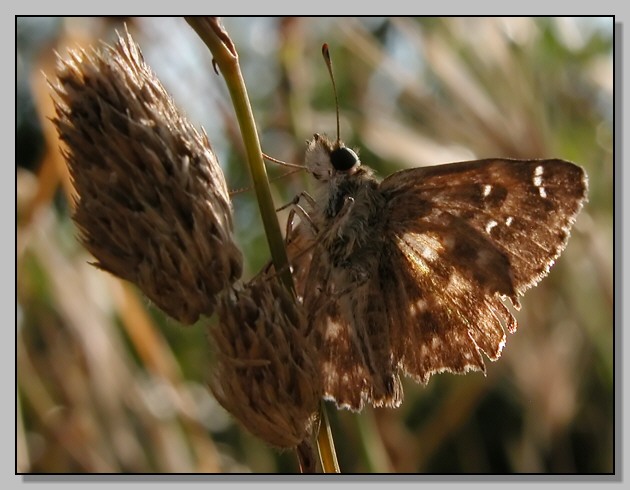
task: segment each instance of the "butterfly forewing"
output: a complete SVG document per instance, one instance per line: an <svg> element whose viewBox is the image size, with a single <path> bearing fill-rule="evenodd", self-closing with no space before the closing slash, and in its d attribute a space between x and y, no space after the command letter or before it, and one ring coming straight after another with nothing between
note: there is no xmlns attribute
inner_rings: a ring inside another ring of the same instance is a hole
<svg viewBox="0 0 630 490"><path fill-rule="evenodd" d="M427 225L447 230L439 234L444 256L451 254L452 260L483 279L488 273L483 268L489 268L489 273L501 275L495 282L505 283L505 275L509 272L516 292L520 294L543 278L566 245L571 227L585 199L587 188L586 175L580 167L562 160L526 160L488 159L412 169L394 173L382 182L380 188L388 202L388 229L402 233L420 228L424 233ZM473 247L470 240L484 240L490 245L486 248ZM487 255L501 253L507 261L501 266L497 257L491 258ZM460 235L472 230L478 232L468 238ZM503 288L496 291L507 296L514 296Z"/></svg>
<svg viewBox="0 0 630 490"><path fill-rule="evenodd" d="M483 160L407 170L395 173L383 181L380 188L387 201L387 236L391 237L396 251L385 268L394 271L394 275L382 273L394 353L407 373L426 383L431 373L445 371L464 372L470 369L484 369L479 348L492 360L498 358L505 342L504 326L514 332L517 322L498 296L508 297L518 306L517 295L540 280L566 245L570 227L582 205L586 192L586 178L583 170L571 163L559 160L531 161Z"/></svg>

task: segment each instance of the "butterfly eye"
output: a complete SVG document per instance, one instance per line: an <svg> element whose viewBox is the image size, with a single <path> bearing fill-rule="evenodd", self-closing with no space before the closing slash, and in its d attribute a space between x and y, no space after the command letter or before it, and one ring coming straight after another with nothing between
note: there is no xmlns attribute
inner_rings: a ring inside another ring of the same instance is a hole
<svg viewBox="0 0 630 490"><path fill-rule="evenodd" d="M336 149L331 152L330 157L331 162L334 168L339 171L345 171L349 170L359 163L359 158L355 152L349 148L343 146Z"/></svg>

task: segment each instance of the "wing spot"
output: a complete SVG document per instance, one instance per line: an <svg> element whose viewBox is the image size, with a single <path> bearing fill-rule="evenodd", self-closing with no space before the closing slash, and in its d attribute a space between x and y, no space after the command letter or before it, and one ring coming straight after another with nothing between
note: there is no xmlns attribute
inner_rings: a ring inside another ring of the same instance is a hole
<svg viewBox="0 0 630 490"><path fill-rule="evenodd" d="M544 169L542 165L540 165L536 167L534 172L534 176L542 176Z"/></svg>
<svg viewBox="0 0 630 490"><path fill-rule="evenodd" d="M546 191L544 187L539 187L539 194L541 198L546 198L547 196L547 195Z"/></svg>
<svg viewBox="0 0 630 490"><path fill-rule="evenodd" d="M492 190L492 186L490 185L484 185L483 188L482 193L483 197L488 197L490 194Z"/></svg>
<svg viewBox="0 0 630 490"><path fill-rule="evenodd" d="M449 292L453 292L458 293L465 289L466 285L461 276L455 272L450 275L450 277L446 289Z"/></svg>
<svg viewBox="0 0 630 490"><path fill-rule="evenodd" d="M332 340L336 339L340 336L342 329L342 328L341 324L337 322L332 321L328 323L327 328L325 334L326 339L328 340Z"/></svg>
<svg viewBox="0 0 630 490"><path fill-rule="evenodd" d="M540 187L542 183L542 176L534 176L532 180L535 187Z"/></svg>
<svg viewBox="0 0 630 490"><path fill-rule="evenodd" d="M438 255L437 255L436 251L429 246L425 245L422 250L421 254L423 258L429 261L434 261L438 259Z"/></svg>
<svg viewBox="0 0 630 490"><path fill-rule="evenodd" d="M509 216L506 220L505 222L506 226L511 226L511 225L513 222L513 217Z"/></svg>
<svg viewBox="0 0 630 490"><path fill-rule="evenodd" d="M426 301L422 299L418 299L416 303L412 303L410 306L410 313L413 315L426 311L428 306Z"/></svg>
<svg viewBox="0 0 630 490"><path fill-rule="evenodd" d="M490 234L491 230L499 224L496 221L492 220L490 220L486 225L485 229L486 233Z"/></svg>

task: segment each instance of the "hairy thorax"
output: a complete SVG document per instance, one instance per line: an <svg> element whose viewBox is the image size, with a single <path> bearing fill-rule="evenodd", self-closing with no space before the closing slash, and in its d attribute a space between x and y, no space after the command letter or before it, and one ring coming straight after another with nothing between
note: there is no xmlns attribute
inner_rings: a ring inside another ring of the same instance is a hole
<svg viewBox="0 0 630 490"><path fill-rule="evenodd" d="M327 184L327 191L321 199L320 213L318 217L317 224L324 249L328 251L329 257L333 265L337 267L350 267L368 252L373 252L378 243L374 238L380 236L379 230L382 226L382 220L378 219L386 202L378 190L378 182L368 167L362 167L352 175L339 174L333 177Z"/></svg>

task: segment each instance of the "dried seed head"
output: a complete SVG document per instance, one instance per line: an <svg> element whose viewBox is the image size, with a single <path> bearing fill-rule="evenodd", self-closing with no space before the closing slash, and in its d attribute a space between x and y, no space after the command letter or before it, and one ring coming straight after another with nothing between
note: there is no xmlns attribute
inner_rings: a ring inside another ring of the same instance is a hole
<svg viewBox="0 0 630 490"><path fill-rule="evenodd" d="M53 121L67 148L65 156L76 191L76 210L73 217L79 229L80 239L97 260L94 265L134 283L159 307L182 323L193 323L202 314L211 315L216 304L216 295L241 276L242 256L232 239L232 210L224 177L205 133L201 134L183 117L155 75L145 63L139 48L127 32L114 46L88 52L84 50L70 51L67 59L59 59L57 84L53 86L56 111Z"/></svg>
<svg viewBox="0 0 630 490"><path fill-rule="evenodd" d="M257 278L240 291L235 290L222 296L218 306L219 324L211 330L218 352L218 361L210 385L217 400L252 433L272 445L284 448L295 447L311 434L321 396L321 384L314 360L316 352L306 333L306 322L302 312L275 276L274 278Z"/></svg>

